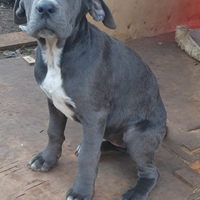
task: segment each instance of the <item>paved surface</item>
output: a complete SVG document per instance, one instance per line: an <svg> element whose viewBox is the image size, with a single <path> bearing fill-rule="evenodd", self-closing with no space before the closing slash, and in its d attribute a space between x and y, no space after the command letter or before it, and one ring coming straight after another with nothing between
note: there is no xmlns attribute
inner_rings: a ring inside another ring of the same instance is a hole
<svg viewBox="0 0 200 200"><path fill-rule="evenodd" d="M21 48L23 46L32 46L37 45L37 43L36 39L33 38L28 35L27 32L15 32L11 33L5 34L0 34L0 42L1 40L0 46L0 50L6 50L16 48Z"/></svg>
<svg viewBox="0 0 200 200"><path fill-rule="evenodd" d="M45 96L36 84L33 75L33 67L28 66L20 58L0 60L0 200L64 200L67 189L71 187L76 176L77 168L77 159L74 152L82 137L82 127L77 123L69 121L65 132L66 140L63 145L63 154L59 161L58 166L47 173L39 173L28 170L26 166L29 161L34 155L43 150L47 143L48 110ZM148 200L194 200L199 198L200 194L198 188L198 174L188 167L191 162L198 160L198 148L197 141L200 115L199 91L200 81L200 64L194 65L195 60L190 58L178 48L171 34L161 36L132 41L128 43L132 48L136 50L149 65L157 76L162 96L168 112L168 121L169 133L166 139L157 151L155 157L155 161L161 173L161 180L149 195ZM135 183L137 176L135 168L129 156L125 154L113 155L102 156L100 160L98 177L95 186L96 188L94 200L118 200L120 196ZM186 149L190 148L190 152L183 151L183 144ZM188 169L192 177L186 177ZM188 144L187 142L188 137L190 139ZM196 178L194 183L193 176ZM194 146L197 151L194 152Z"/></svg>

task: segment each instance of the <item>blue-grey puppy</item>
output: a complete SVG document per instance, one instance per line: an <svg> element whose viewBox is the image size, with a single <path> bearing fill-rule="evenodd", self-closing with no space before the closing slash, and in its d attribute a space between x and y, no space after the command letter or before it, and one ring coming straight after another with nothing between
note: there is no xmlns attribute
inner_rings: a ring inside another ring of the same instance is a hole
<svg viewBox="0 0 200 200"><path fill-rule="evenodd" d="M94 193L94 184L97 174L98 163L101 153L101 147L103 138L110 142L109 145L113 145L127 149L135 164L138 171L138 179L134 187L121 196L120 200L145 200L150 192L157 182L159 178L159 173L154 164L154 153L164 137L166 132L166 112L161 99L157 82L155 77L149 68L134 51L122 43L101 31L95 26L89 23L86 18L88 11L95 21L102 21L106 27L113 29L116 27L113 17L109 9L103 0L16 0L14 11L14 19L15 23L20 24L27 23L27 31L29 35L38 39L38 46L36 52L35 77L38 84L45 93L48 99L50 118L48 131L49 139L46 149L33 158L29 164L31 169L35 171L49 171L52 167L56 165L61 154L62 144L65 139L64 132L67 118L80 122L83 127L83 139L81 144L78 149L78 172L76 180L72 187L68 190L66 200L92 200Z"/></svg>

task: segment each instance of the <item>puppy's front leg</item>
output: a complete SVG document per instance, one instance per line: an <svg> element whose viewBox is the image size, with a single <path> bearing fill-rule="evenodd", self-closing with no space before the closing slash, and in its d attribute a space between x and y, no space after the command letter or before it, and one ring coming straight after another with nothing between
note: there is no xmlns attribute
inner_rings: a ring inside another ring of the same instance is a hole
<svg viewBox="0 0 200 200"><path fill-rule="evenodd" d="M49 141L48 139L48 144L45 150L41 152L32 159L29 163L30 168L35 171L45 171L43 172L49 171L52 167L56 165L57 162L61 155L62 145L65 139L64 134L64 132L66 124L67 119L65 115L56 108L54 106L52 102L48 99L49 114L50 116L48 131Z"/></svg>
<svg viewBox="0 0 200 200"><path fill-rule="evenodd" d="M78 172L76 180L72 188L67 192L67 196L66 199L69 200L91 200L94 194L94 183L97 175L98 167L98 162L101 154L100 149L105 129L107 117L107 113L103 112L99 113L100 112L93 114L87 119L87 122L82 123L83 125L83 139L81 149L78 158Z"/></svg>

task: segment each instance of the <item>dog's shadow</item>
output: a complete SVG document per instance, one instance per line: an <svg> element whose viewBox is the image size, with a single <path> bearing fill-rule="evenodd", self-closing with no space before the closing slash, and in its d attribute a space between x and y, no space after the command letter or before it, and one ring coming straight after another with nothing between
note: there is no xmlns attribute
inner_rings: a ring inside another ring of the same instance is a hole
<svg viewBox="0 0 200 200"><path fill-rule="evenodd" d="M122 153L114 153L102 154L99 161L99 170L98 175L101 176L109 176L117 180L121 181L125 180L125 181L129 180L132 184L135 178L136 181L137 177L137 171L132 159L131 158L128 153L124 152Z"/></svg>

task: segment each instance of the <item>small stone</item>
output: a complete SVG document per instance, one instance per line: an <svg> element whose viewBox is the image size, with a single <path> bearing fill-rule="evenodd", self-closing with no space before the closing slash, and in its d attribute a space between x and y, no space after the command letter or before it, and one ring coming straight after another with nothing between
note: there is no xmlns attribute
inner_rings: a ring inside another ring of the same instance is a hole
<svg viewBox="0 0 200 200"><path fill-rule="evenodd" d="M2 52L4 53L3 54L6 56L11 55L15 55L15 52L14 52L7 50Z"/></svg>

